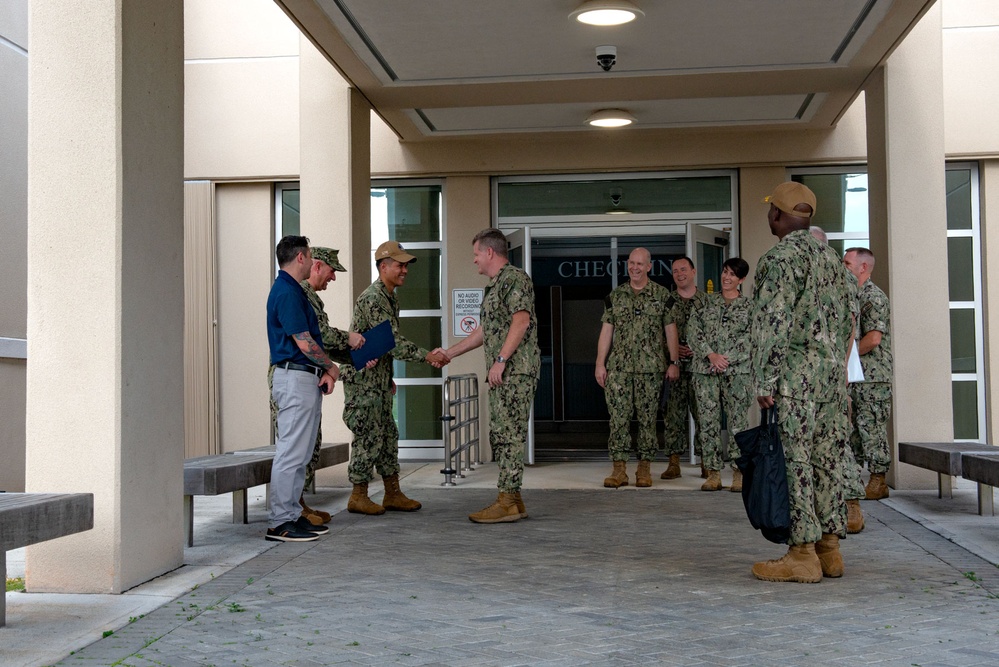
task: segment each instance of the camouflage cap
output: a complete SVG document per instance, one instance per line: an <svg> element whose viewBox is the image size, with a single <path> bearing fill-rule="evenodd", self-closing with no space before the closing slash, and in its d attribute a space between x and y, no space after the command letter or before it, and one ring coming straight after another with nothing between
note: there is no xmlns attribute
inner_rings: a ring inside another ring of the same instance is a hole
<svg viewBox="0 0 999 667"><path fill-rule="evenodd" d="M313 259L321 260L327 264L335 271L346 272L346 268L338 261L338 250L325 247L312 246L311 251Z"/></svg>

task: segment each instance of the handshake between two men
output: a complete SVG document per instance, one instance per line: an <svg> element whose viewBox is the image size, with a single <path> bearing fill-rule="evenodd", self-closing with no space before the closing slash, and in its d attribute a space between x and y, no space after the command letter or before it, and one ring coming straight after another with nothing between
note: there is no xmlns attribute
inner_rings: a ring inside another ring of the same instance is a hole
<svg viewBox="0 0 999 667"><path fill-rule="evenodd" d="M439 369L450 363L451 359L443 348L438 347L427 354L424 361L432 366Z"/></svg>

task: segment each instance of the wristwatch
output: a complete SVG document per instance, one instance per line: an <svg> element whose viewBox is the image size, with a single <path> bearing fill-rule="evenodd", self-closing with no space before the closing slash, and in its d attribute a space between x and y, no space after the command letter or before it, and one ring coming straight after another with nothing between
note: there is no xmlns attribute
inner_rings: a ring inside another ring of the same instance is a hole
<svg viewBox="0 0 999 667"><path fill-rule="evenodd" d="M507 363L508 359L502 356L503 355L498 355L496 358L496 362L499 363L503 364Z"/></svg>
<svg viewBox="0 0 999 667"><path fill-rule="evenodd" d="M678 366L681 365L681 360L679 359L675 360L670 361L670 364Z"/></svg>

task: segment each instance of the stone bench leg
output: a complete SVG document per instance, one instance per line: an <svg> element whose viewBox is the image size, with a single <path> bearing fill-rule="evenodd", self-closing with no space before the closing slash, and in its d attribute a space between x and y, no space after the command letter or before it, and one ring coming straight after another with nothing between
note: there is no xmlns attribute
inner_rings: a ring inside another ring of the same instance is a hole
<svg viewBox="0 0 999 667"><path fill-rule="evenodd" d="M193 525L194 521L193 517L194 511L193 500L193 496L185 494L183 507L184 519L185 542L187 547L193 547Z"/></svg>
<svg viewBox="0 0 999 667"><path fill-rule="evenodd" d="M994 516L993 493L993 486L978 482L978 514L984 516Z"/></svg>
<svg viewBox="0 0 999 667"><path fill-rule="evenodd" d="M946 493L946 497L952 499L953 497L953 478L948 474L938 473L938 498L944 498L944 494Z"/></svg>
<svg viewBox="0 0 999 667"><path fill-rule="evenodd" d="M0 574L5 582L6 584L6 551L0 549ZM5 613L6 607L6 593L4 593L3 598L0 598L0 627L4 627L6 620Z"/></svg>
<svg viewBox="0 0 999 667"><path fill-rule="evenodd" d="M247 489L241 489L232 492L232 504L233 508L232 523L237 523L248 524L248 519Z"/></svg>

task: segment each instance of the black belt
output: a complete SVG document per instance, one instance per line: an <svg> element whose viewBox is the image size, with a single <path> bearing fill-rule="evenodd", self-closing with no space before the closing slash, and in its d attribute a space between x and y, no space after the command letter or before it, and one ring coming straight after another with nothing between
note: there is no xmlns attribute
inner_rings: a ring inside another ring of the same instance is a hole
<svg viewBox="0 0 999 667"><path fill-rule="evenodd" d="M279 366L277 367L289 370L309 372L321 378L325 372L324 369L312 366L299 364L291 362L284 362L277 365Z"/></svg>

